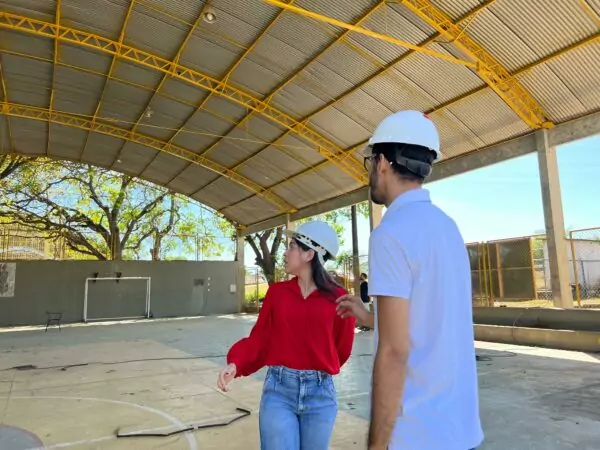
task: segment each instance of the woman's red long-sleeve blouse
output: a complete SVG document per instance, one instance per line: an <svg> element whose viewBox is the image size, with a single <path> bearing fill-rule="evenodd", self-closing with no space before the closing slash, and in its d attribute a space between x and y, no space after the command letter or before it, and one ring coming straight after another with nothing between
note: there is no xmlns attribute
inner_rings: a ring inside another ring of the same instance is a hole
<svg viewBox="0 0 600 450"><path fill-rule="evenodd" d="M283 366L298 370L318 370L334 375L340 372L341 367L349 358L354 340L355 320L351 318L342 319L337 315L335 299L347 293L343 288L336 288L332 294L315 289L305 300L301 292L298 280L294 279L274 284L269 287L256 323L249 336L234 344L227 355L227 362L237 364L236 377L251 375L265 366Z"/></svg>

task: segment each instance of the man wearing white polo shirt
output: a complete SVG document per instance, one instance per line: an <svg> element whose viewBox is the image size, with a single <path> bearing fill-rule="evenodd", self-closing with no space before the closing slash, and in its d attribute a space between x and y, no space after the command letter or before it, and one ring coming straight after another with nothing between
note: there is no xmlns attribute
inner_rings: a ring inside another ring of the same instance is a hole
<svg viewBox="0 0 600 450"><path fill-rule="evenodd" d="M387 206L387 210L380 225L371 233L369 255L369 295L375 297L375 314L368 313L359 298L343 297L337 301L340 315L354 315L360 324L375 329L375 355L372 383L372 406L368 445L369 450L470 450L481 444L483 437L479 416L477 379L472 315L471 274L466 248L455 222L431 202L429 192L422 188L423 181L430 175L433 162L441 157L438 132L432 121L422 113L415 111L403 111L390 115L380 123L369 142L370 154L364 158L370 175L371 198L374 203Z"/></svg>

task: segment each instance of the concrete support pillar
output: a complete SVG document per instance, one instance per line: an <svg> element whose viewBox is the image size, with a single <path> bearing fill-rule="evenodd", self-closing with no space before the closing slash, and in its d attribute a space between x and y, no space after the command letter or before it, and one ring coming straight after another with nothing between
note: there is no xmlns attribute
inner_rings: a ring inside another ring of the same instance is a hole
<svg viewBox="0 0 600 450"><path fill-rule="evenodd" d="M383 205L377 205L370 201L369 202L369 209L370 229L371 231L379 225L381 221L383 213Z"/></svg>
<svg viewBox="0 0 600 450"><path fill-rule="evenodd" d="M542 196L550 271L552 292L554 305L561 308L573 308L573 300L570 282L570 270L565 232L556 148L549 145L547 131L541 130L536 133L536 139Z"/></svg>
<svg viewBox="0 0 600 450"><path fill-rule="evenodd" d="M235 284L236 289L235 292L238 308L238 312L242 312L245 299L245 282L246 278L245 267L245 238L238 233L236 240L236 249L235 260L237 264L237 270Z"/></svg>

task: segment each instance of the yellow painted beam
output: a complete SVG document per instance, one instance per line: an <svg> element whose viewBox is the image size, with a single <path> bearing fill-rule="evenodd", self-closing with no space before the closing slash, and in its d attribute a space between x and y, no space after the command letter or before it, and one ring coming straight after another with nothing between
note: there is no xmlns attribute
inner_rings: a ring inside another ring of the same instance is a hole
<svg viewBox="0 0 600 450"><path fill-rule="evenodd" d="M244 50L240 56L233 63L228 69L225 74L220 80L227 83L230 77L234 72L242 61L253 51L262 39L276 23L283 13L281 10L259 34L252 44ZM211 99L213 94L211 91L200 103L190 115L186 118L181 126L170 138L168 142L172 144L177 137L188 124L191 119L200 111L205 108L206 103ZM169 182L171 182L187 169L187 166L173 176ZM225 133L226 135L237 126L234 126ZM201 155L207 155L208 151L202 151ZM290 0L291 4L296 0ZM217 142L222 142L220 138ZM210 147L213 148L214 144Z"/></svg>
<svg viewBox="0 0 600 450"><path fill-rule="evenodd" d="M333 40L324 48L307 61L290 76L281 83L272 91L271 91L263 101L269 104L275 96L291 83L308 67L335 46L342 42L344 42L351 32L347 30ZM271 146L277 146L276 142L288 135L292 131L288 130L279 138L271 144L263 147L235 165L232 170L237 171L246 163L251 160L267 148ZM386 0L381 0L375 6L365 13L362 17L358 19L354 25L358 26L363 23L382 7L385 6ZM253 110L239 121L238 125L229 129L224 135L228 135L233 129L243 127L254 114ZM200 153L207 157L219 144L223 139L222 137L205 150ZM208 183L197 190L194 194L209 186L212 183ZM306 118L299 121L306 123ZM280 14L284 11L283 9Z"/></svg>
<svg viewBox="0 0 600 450"><path fill-rule="evenodd" d="M6 82L4 76L3 69L2 56L0 53L0 85L2 96L2 101L6 102L9 101L8 96L8 92ZM8 132L10 149L9 148L9 152L15 151L15 148L13 135L10 121L7 116L6 120Z"/></svg>
<svg viewBox="0 0 600 450"><path fill-rule="evenodd" d="M118 56L114 55L111 61L111 64L105 79L103 87L94 111L92 121L96 122L104 98L109 81L112 79ZM120 44L124 41L127 26L136 0L131 0L128 9L124 18L118 42ZM86 151L91 133L88 133L81 153L79 159L81 161Z"/></svg>
<svg viewBox="0 0 600 450"><path fill-rule="evenodd" d="M265 193L265 188L253 181L239 174L235 173L218 163L179 146L169 145L165 142L145 135L98 121L94 121L84 117L47 109L6 102L0 102L0 114L7 116L36 120L80 129L106 135L136 143L193 163L228 179L270 202L277 206L283 212L290 212L296 210L283 199L271 193Z"/></svg>
<svg viewBox="0 0 600 450"><path fill-rule="evenodd" d="M248 109L254 110L265 117L285 128L289 129L302 138L316 147L322 155L336 164L343 171L362 184L366 183L366 172L359 162L341 158L343 154L343 150L304 124L284 113L247 93L200 72L165 59L147 52L124 44L120 44L114 40L90 33L63 26L58 27L54 24L4 12L0 12L0 28L24 32L42 37L53 38L56 34L60 40L109 54L170 75L190 84L217 94Z"/></svg>
<svg viewBox="0 0 600 450"><path fill-rule="evenodd" d="M517 115L532 129L549 128L553 126L544 110L533 97L507 69L478 43L470 37L468 33L452 22L450 17L427 0L398 0L401 4L409 9L438 32L449 39L454 46L477 62L475 71Z"/></svg>
<svg viewBox="0 0 600 450"><path fill-rule="evenodd" d="M58 64L59 58L59 40L57 35L54 40L53 61L52 73L51 88L49 107L50 112L52 112L54 105L55 91L56 73L56 69ZM55 24L60 27L61 8L61 4L62 0L56 0L55 19ZM51 127L48 123L47 140L46 151L46 155L48 155L51 139Z"/></svg>
<svg viewBox="0 0 600 450"><path fill-rule="evenodd" d="M32 54L8 50L0 47L0 55L2 53L48 63L53 63L53 59L45 58ZM85 73L103 77L107 76L106 72L101 72L71 64L64 63L59 61L57 65ZM138 88L151 93L154 91L154 87L137 83L117 77L113 75L112 80L126 85ZM158 95L183 105L190 107L195 107L197 105L185 99L162 92L159 92ZM296 153L289 150L287 145L277 144L273 145L291 156L294 155L303 164L308 165L309 161ZM235 126L237 122L214 111L205 108L204 111L211 115L224 121ZM247 129L246 135L252 138L257 142L261 141L265 143L261 137ZM109 119L103 119L109 123L118 123L118 121L113 121ZM238 138L224 137L227 139L238 140ZM308 150L310 148L307 144L304 148ZM296 147L297 149L303 147ZM0 76L0 82L2 81Z"/></svg>
<svg viewBox="0 0 600 450"><path fill-rule="evenodd" d="M178 64L181 56L194 32L202 20L206 11L210 6L212 0L207 0L201 9L196 20L190 28L186 36L180 45L173 60L174 64ZM154 90L152 96L146 104L140 115L134 124L133 131L137 131L139 125L143 119L149 107L162 88L169 76L169 74L164 74L158 85ZM110 167L112 167L120 159L126 143L124 143ZM148 163L141 173L142 173L155 161L156 157Z"/></svg>
<svg viewBox="0 0 600 450"><path fill-rule="evenodd" d="M519 76L543 64L553 60L567 53L596 42L600 42L600 31L594 34L544 57L544 58L522 67L513 72L512 76ZM466 98L470 97L488 89L488 85L471 90L467 93L446 102L426 112L427 114L431 115L442 111L448 107ZM323 161L306 169L287 179L270 186L266 191L272 191L290 182L294 182L299 177L308 173L318 170L327 165L330 161ZM368 141L366 140L344 150L345 157L350 158L358 150L365 147ZM224 210L246 201L250 196L222 209ZM453 158L447 158L446 161L448 160Z"/></svg>
<svg viewBox="0 0 600 450"><path fill-rule="evenodd" d="M377 39L416 51L451 62L463 65L467 67L477 67L474 63L457 58L407 42L351 24L335 19L304 9L284 3L278 0L261 0L264 2L280 8L286 9L303 16L320 21Z"/></svg>
<svg viewBox="0 0 600 450"><path fill-rule="evenodd" d="M334 106L370 82L379 77L386 75L390 70L409 57L417 53L414 49L408 51L368 77L359 83L353 86L340 95L299 120L304 123L308 123L314 117L323 111ZM238 170L245 164L260 154L270 146L277 146L279 142L289 135L290 131L287 130L277 138L269 145L263 147L236 165L232 170ZM466 14L457 21L458 24L473 19L486 8L498 0L488 0L483 3ZM417 45L420 47L425 47L434 42L440 37L440 33L436 33ZM352 152L345 151L342 157L345 158L350 156ZM340 38L345 38L352 32L347 30ZM299 175L312 171L310 168L305 171L300 172ZM319 167L325 163L320 163L312 167ZM203 155L207 156L209 152L202 152ZM383 2L378 4L375 8L382 5ZM360 25L362 19L355 24ZM365 19L369 16L362 16ZM269 96L265 101L270 100Z"/></svg>

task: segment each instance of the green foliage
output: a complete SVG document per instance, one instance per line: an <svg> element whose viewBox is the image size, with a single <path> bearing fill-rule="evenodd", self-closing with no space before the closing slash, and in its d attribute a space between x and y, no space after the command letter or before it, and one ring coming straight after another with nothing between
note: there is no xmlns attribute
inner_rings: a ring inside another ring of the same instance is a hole
<svg viewBox="0 0 600 450"><path fill-rule="evenodd" d="M223 251L225 241L216 237L221 233L230 235L232 227L224 218L211 213L204 215L202 208L188 198L159 187L137 180L131 176L72 162L38 159L35 164L22 164L3 180L1 187L0 216L10 223L41 232L51 237L64 239L68 246L71 256L78 255L82 258L105 259L164 259L169 253L190 254L200 245L203 256L219 255Z"/></svg>
<svg viewBox="0 0 600 450"><path fill-rule="evenodd" d="M283 268L283 256L285 240L283 233L283 227L276 229L258 233L245 238L252 248L256 257L256 264L260 267L269 283L281 279L285 276ZM344 227L351 219L350 207L332 211L310 218L300 220L295 224L299 225L314 220L321 220L326 222L332 226L337 233L340 240L340 246L344 245L343 235ZM369 212L368 202L364 202L357 205L357 215L368 218ZM339 268L344 263L339 260L327 264L327 268Z"/></svg>

